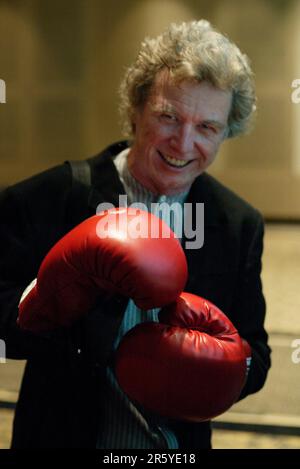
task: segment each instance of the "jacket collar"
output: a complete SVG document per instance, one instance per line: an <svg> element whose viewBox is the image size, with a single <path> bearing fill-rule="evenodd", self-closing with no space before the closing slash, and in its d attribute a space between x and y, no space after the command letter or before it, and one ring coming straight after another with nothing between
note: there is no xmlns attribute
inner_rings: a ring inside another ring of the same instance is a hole
<svg viewBox="0 0 300 469"><path fill-rule="evenodd" d="M187 198L187 202L198 203L204 203L205 223L205 228L212 227L216 227L222 225L227 222L227 217L225 213L220 205L216 200L215 196L214 183L215 181L213 177L206 173L204 173L197 177L192 185L189 193Z"/></svg>
<svg viewBox="0 0 300 469"><path fill-rule="evenodd" d="M121 141L109 146L103 151L97 155L87 160L91 166L91 171L92 185L87 203L95 215L98 204L105 202L110 202L117 208L119 201L119 194L125 194L125 190L123 185L119 178L117 170L113 162L113 158L119 154L123 150L129 146L129 142L125 141Z"/></svg>

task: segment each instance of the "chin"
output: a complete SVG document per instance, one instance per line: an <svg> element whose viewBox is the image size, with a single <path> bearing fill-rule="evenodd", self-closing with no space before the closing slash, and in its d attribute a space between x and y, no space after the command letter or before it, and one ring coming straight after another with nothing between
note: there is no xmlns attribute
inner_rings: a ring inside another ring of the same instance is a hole
<svg viewBox="0 0 300 469"><path fill-rule="evenodd" d="M183 192L188 189L183 188L185 187L179 186L165 185L164 187L160 186L158 193L162 195L175 195Z"/></svg>

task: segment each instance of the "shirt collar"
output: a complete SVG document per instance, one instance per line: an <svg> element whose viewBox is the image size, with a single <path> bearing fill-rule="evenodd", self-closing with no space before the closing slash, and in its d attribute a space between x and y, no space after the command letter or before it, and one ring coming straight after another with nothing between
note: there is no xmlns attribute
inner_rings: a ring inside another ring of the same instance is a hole
<svg viewBox="0 0 300 469"><path fill-rule="evenodd" d="M123 184L127 194L130 200L128 201L131 203L139 201L141 202L154 203L162 203L164 202L170 204L177 202L182 203L187 199L188 191L176 194L175 195L155 194L143 186L130 172L128 168L127 162L127 158L130 148L126 148L126 149L120 152L114 160L114 163L118 172L120 178Z"/></svg>

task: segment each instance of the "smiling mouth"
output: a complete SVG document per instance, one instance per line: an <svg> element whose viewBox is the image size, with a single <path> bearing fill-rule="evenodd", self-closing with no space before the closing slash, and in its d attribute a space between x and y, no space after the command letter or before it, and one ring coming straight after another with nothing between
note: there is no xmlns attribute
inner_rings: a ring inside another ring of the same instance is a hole
<svg viewBox="0 0 300 469"><path fill-rule="evenodd" d="M165 155L164 155L159 151L157 149L158 153L164 162L168 164L170 166L176 168L183 168L190 164L193 160L191 160L187 161L178 159Z"/></svg>

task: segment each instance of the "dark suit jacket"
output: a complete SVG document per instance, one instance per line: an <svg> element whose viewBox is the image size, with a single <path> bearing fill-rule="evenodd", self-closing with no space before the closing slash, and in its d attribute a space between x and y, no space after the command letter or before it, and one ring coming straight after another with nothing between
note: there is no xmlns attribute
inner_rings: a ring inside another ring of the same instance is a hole
<svg viewBox="0 0 300 469"><path fill-rule="evenodd" d="M70 167L68 163L57 166L8 188L1 194L0 205L1 226L0 233L0 337L6 341L7 357L18 359L28 359L15 415L12 447L38 448L43 447L95 447L97 433L101 427L101 409L105 399L103 374L108 360L112 360L112 346L127 304L128 299L121 297L108 297L100 300L93 310L71 328L61 328L52 333L37 335L19 330L16 324L19 299L24 289L36 275L41 261L52 246L67 232L87 217L94 215L98 204L107 201L118 206L118 195L125 192L111 158L127 145L123 142L113 145L95 157L88 160L92 171L92 185L90 189L72 178ZM185 290L207 298L224 311L252 347L253 357L249 375L240 399L259 390L264 384L270 364L270 352L264 327L265 307L260 278L263 230L263 222L259 213L248 204L207 174L203 174L196 179L188 196L188 203L205 202L205 234L204 245L200 250L186 250L189 273L188 283ZM210 424L206 422L201 424L170 421L170 425L176 433L182 448L191 449L208 448L210 444Z"/></svg>

